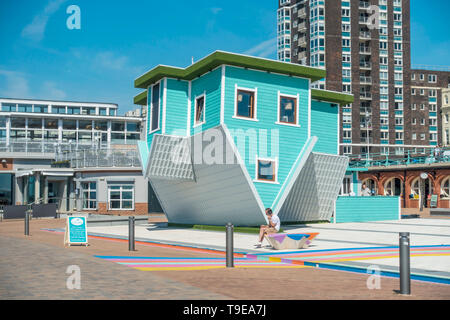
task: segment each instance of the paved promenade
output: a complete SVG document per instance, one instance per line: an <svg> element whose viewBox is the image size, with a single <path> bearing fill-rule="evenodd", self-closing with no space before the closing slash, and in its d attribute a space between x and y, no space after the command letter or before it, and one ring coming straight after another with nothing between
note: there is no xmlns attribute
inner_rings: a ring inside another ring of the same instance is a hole
<svg viewBox="0 0 450 320"><path fill-rule="evenodd" d="M45 231L44 228L63 228L65 220L31 220L30 238L23 235L23 221L4 221L0 223L0 253L3 257L0 261L0 299L193 299L334 299L450 299L450 286L412 281L412 296L399 296L393 291L399 288L399 279L389 278L381 278L381 289L371 290L367 289L367 280L369 275L309 268L258 268L246 267L230 269L225 268L191 271L142 271L105 259L95 257L96 255L105 256L138 257L212 258L217 257L223 258L223 254L138 244L136 246L137 251L130 253L126 242L91 238L89 247L77 247L63 248L63 234ZM81 272L81 290L69 290L66 286L68 275L65 270L71 265L79 265ZM275 279L270 285L271 290L266 290L269 277Z"/></svg>

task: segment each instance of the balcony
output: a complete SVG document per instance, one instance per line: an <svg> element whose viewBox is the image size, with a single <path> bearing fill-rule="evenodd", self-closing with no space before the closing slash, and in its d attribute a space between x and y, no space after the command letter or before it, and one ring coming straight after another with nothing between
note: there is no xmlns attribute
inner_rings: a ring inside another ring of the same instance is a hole
<svg viewBox="0 0 450 320"><path fill-rule="evenodd" d="M360 69L371 69L372 67L372 63L368 61L360 61Z"/></svg>
<svg viewBox="0 0 450 320"><path fill-rule="evenodd" d="M365 39L370 40L371 38L371 33L368 31L360 31L359 36L360 39Z"/></svg>
<svg viewBox="0 0 450 320"><path fill-rule="evenodd" d="M308 56L307 55L306 51L302 51L298 53L298 57L299 61L300 59L304 59Z"/></svg>
<svg viewBox="0 0 450 320"><path fill-rule="evenodd" d="M302 47L305 47L307 43L306 41L306 37L304 36L305 37L300 37L298 40L298 45Z"/></svg>
<svg viewBox="0 0 450 320"><path fill-rule="evenodd" d="M370 3L365 1L360 1L359 4L359 9L366 10L368 10L370 6Z"/></svg>
<svg viewBox="0 0 450 320"><path fill-rule="evenodd" d="M360 76L360 84L372 84L372 78L369 76Z"/></svg>
<svg viewBox="0 0 450 320"><path fill-rule="evenodd" d="M360 107L360 114L365 115L366 113L370 115L371 113L372 115L372 108L370 107Z"/></svg>
<svg viewBox="0 0 450 320"><path fill-rule="evenodd" d="M307 27L306 28L306 23L304 22L300 23L298 25L298 30L301 31L306 31Z"/></svg>
<svg viewBox="0 0 450 320"><path fill-rule="evenodd" d="M369 22L369 18L366 16L359 16L359 23L362 24L368 24Z"/></svg>
<svg viewBox="0 0 450 320"><path fill-rule="evenodd" d="M362 54L371 54L371 48L369 47L360 47L359 49L359 53Z"/></svg>
<svg viewBox="0 0 450 320"><path fill-rule="evenodd" d="M371 100L372 98L372 96L370 92L360 92L360 99L367 100Z"/></svg>
<svg viewBox="0 0 450 320"><path fill-rule="evenodd" d="M88 150L84 150L64 152L60 152L56 153L55 164L62 163L69 163L70 168L108 167L134 167L138 168L141 167L138 151L135 149L101 149L97 150L89 149Z"/></svg>
<svg viewBox="0 0 450 320"><path fill-rule="evenodd" d="M298 16L301 17L306 17L306 10L307 9L303 8L299 10L298 11Z"/></svg>
<svg viewBox="0 0 450 320"><path fill-rule="evenodd" d="M363 143L368 143L372 144L373 143L373 139L372 137L366 138L368 137L361 137L360 142Z"/></svg>

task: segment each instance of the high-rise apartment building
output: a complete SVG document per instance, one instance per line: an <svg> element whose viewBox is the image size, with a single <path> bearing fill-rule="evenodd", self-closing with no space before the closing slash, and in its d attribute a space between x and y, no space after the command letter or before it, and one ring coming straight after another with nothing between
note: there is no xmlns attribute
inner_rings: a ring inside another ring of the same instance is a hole
<svg viewBox="0 0 450 320"><path fill-rule="evenodd" d="M312 85L322 89L352 93L355 99L353 104L340 108L340 154L392 153L401 154L407 151L417 152L417 144L422 148L433 147L430 143L424 144L412 139L410 99L411 82L410 35L410 0L279 0L278 19L278 60L318 67L326 68L328 76Z"/></svg>
<svg viewBox="0 0 450 320"><path fill-rule="evenodd" d="M445 103L443 94L444 90L450 87L450 71L442 71L422 69L413 69L411 72L411 103L410 107L411 111L411 132L412 140L419 144L427 145L448 144L449 139L448 118L448 108L444 109Z"/></svg>

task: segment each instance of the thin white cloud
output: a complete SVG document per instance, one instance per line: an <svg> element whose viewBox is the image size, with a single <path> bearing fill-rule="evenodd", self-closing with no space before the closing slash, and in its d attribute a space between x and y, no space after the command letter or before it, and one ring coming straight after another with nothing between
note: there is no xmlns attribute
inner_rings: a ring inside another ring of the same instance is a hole
<svg viewBox="0 0 450 320"><path fill-rule="evenodd" d="M25 27L22 31L21 35L25 38L38 42L42 40L44 36L46 27L50 16L54 14L66 0L50 0L47 4L43 11L38 14L33 18L32 22Z"/></svg>
<svg viewBox="0 0 450 320"><path fill-rule="evenodd" d="M119 56L109 51L105 51L107 52L101 52L96 55L94 61L95 64L107 69L116 70L122 70L127 66L128 62L128 57L124 56Z"/></svg>
<svg viewBox="0 0 450 320"><path fill-rule="evenodd" d="M262 57L266 57L276 52L276 38L273 38L268 40L264 41L253 47L244 52L243 54L250 55L252 55Z"/></svg>
<svg viewBox="0 0 450 320"><path fill-rule="evenodd" d="M0 87L1 87L0 92L0 96L4 97L19 98L29 98L30 96L28 82L25 75L19 72L7 70L0 69ZM3 83L5 85L1 85Z"/></svg>
<svg viewBox="0 0 450 320"><path fill-rule="evenodd" d="M54 82L50 81L46 81L43 85L41 92L41 96L45 97L45 99L62 100L66 98L67 94L62 90L57 88L57 84Z"/></svg>

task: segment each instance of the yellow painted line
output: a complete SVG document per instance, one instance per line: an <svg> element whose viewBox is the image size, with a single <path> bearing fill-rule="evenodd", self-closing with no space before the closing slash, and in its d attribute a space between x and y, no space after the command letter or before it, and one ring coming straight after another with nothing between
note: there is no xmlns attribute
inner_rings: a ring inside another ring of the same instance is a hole
<svg viewBox="0 0 450 320"><path fill-rule="evenodd" d="M346 261L365 260L383 259L392 258L397 258L400 256L397 254L395 255L380 256L374 257L366 257L362 258L354 257L352 258L338 259L327 260L313 261L311 261L315 263L332 262ZM441 254L411 254L411 257L432 256L450 256L450 253L445 253Z"/></svg>
<svg viewBox="0 0 450 320"><path fill-rule="evenodd" d="M218 269L227 268L224 266L201 266L197 267L159 267L161 268L156 267L152 268L153 267L141 267L133 268L142 271L192 271L199 270L214 269ZM288 266L274 266L268 265L266 266L235 266L235 268L279 268L283 269L302 268L310 268L310 266L286 265Z"/></svg>

